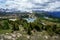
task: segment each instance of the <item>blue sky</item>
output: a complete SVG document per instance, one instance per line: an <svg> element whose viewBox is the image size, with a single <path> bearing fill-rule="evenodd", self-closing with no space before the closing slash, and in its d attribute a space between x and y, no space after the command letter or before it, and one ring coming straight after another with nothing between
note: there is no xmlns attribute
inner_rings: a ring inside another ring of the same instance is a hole
<svg viewBox="0 0 60 40"><path fill-rule="evenodd" d="M38 10L51 11L60 11L60 0L0 0L0 8L7 9L13 9L22 11L26 11L31 12L33 10Z"/></svg>

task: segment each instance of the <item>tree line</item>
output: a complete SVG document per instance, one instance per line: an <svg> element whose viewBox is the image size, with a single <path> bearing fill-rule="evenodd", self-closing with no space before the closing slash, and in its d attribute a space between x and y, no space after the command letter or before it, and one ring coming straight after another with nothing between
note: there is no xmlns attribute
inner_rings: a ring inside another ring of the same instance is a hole
<svg viewBox="0 0 60 40"><path fill-rule="evenodd" d="M0 20L0 30L6 30L11 29L13 31L19 31L19 27L21 27L18 25L22 25L22 26L27 33L27 34L31 35L33 33L30 31L36 32L34 31L42 32L40 31L45 31L51 36L57 34L59 34L60 36L60 26L59 28L56 24L50 25L43 25L40 19L38 19L31 23L29 23L25 20L21 19L15 20L17 21L13 21L6 19L4 20Z"/></svg>

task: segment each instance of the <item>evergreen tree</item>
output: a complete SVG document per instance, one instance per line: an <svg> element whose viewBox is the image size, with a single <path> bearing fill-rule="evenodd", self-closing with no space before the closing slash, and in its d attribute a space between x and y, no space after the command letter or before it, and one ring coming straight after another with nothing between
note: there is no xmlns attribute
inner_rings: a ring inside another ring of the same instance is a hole
<svg viewBox="0 0 60 40"><path fill-rule="evenodd" d="M3 29L6 29L4 30L9 29L10 29L9 24L7 20L4 20L3 25Z"/></svg>

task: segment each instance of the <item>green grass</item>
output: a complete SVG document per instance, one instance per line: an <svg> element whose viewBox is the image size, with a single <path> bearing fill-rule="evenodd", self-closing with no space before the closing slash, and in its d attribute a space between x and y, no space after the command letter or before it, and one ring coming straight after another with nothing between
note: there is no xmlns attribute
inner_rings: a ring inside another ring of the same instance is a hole
<svg viewBox="0 0 60 40"><path fill-rule="evenodd" d="M11 33L12 30L0 30L0 34Z"/></svg>

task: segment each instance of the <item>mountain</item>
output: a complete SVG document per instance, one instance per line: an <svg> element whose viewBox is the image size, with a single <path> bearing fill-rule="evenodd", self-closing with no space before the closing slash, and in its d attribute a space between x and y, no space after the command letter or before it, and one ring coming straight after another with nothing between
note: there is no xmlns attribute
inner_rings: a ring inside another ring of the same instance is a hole
<svg viewBox="0 0 60 40"><path fill-rule="evenodd" d="M54 12L45 11L41 10L43 11L37 10L33 10L33 12L39 13L43 13L47 14L47 16L55 17L60 18L60 11L52 11ZM15 9L12 10L11 8L11 10L7 9L0 9L0 14L12 13L25 13L23 12L19 11L15 11ZM25 11L26 14L28 12Z"/></svg>
<svg viewBox="0 0 60 40"><path fill-rule="evenodd" d="M49 15L53 17L55 17L60 18L60 12L59 11L55 11L53 12L47 12L48 14Z"/></svg>
<svg viewBox="0 0 60 40"><path fill-rule="evenodd" d="M53 12L49 11L45 11L41 10L43 11L38 10L34 10L33 12L42 13L44 13L48 16L59 18L60 18L60 11L51 11Z"/></svg>

